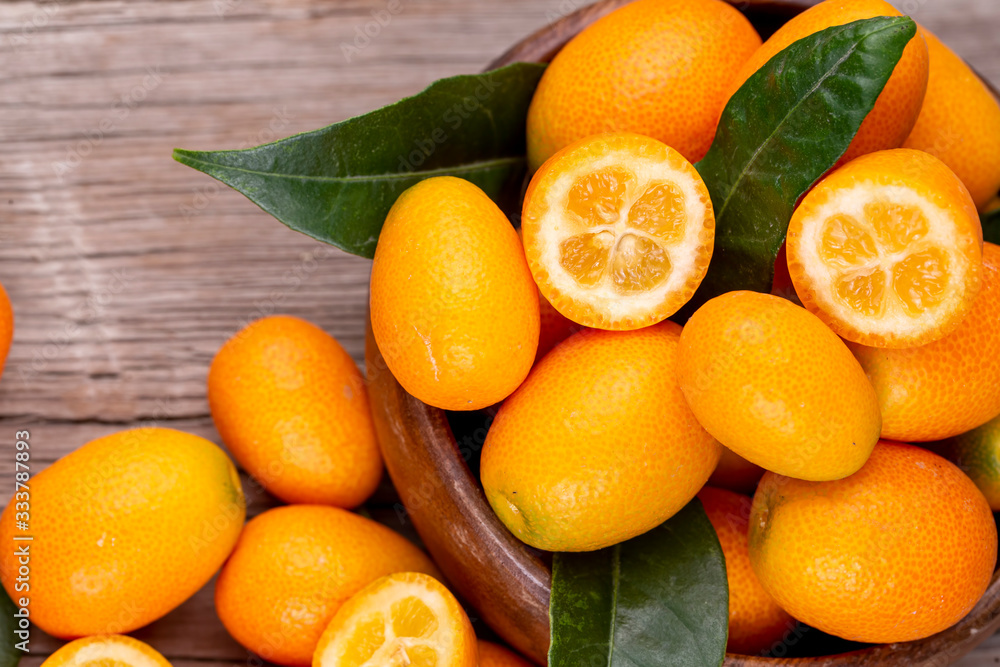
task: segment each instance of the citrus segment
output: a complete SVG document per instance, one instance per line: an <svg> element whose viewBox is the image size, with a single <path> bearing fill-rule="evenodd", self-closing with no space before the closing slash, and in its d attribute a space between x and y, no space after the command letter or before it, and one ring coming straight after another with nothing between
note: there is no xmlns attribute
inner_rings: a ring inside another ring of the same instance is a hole
<svg viewBox="0 0 1000 667"><path fill-rule="evenodd" d="M313 667L477 667L477 644L469 619L455 598L440 582L425 574L406 572L383 577L366 587L345 603L333 618L321 637L313 659Z"/></svg>
<svg viewBox="0 0 1000 667"><path fill-rule="evenodd" d="M980 288L982 231L974 205L964 186L942 162L925 153L906 148L869 154L843 166L819 183L803 200L794 213L788 229L787 250L789 273L802 303L841 336L852 341L880 347L912 347L933 341L954 330L969 311Z"/></svg>
<svg viewBox="0 0 1000 667"><path fill-rule="evenodd" d="M522 222L524 245L530 268L543 296L561 313L578 324L606 329L636 329L661 321L685 304L704 277L712 252L714 240L714 215L707 189L694 167L675 151L652 138L630 133L614 133L590 137L565 148L545 163L533 178L526 193Z"/></svg>
<svg viewBox="0 0 1000 667"><path fill-rule="evenodd" d="M849 346L875 388L882 416L882 437L909 442L923 442L952 437L977 427L1000 414L1000 356L993 352L1000 348L1000 247L986 242L983 247L983 285L969 312L954 331L929 344L905 349L884 349L852 343Z"/></svg>

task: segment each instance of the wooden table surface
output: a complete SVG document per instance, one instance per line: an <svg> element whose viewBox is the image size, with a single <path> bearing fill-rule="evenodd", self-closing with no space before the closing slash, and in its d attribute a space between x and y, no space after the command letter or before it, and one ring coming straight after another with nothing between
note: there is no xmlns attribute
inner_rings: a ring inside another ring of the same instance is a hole
<svg viewBox="0 0 1000 667"><path fill-rule="evenodd" d="M17 319L14 343L0 386L0 488L5 503L13 486L13 432L27 427L31 433L34 472L95 437L141 424L163 424L219 440L208 415L204 385L208 364L220 345L249 320L278 311L304 317L326 328L360 361L369 262L323 246L280 225L238 194L171 160L171 148L213 149L250 146L347 118L416 92L437 78L478 70L510 44L587 0L398 0L398 12L367 41L358 37L389 0L50 0L44 3L17 1L0 3L0 280L10 294ZM899 0L896 5L936 32L994 82L1000 82L1000 8L995 0ZM166 618L136 633L171 658L175 666L248 663L252 657L229 637L213 612L211 584ZM968 666L1000 663L1000 636L985 643L960 664ZM35 629L26 666L37 666L59 643ZM259 494L249 498L251 515L274 504Z"/></svg>

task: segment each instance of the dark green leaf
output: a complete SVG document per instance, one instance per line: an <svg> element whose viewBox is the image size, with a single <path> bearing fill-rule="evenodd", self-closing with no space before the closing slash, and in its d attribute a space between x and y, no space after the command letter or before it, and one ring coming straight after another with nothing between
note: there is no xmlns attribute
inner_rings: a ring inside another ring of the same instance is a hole
<svg viewBox="0 0 1000 667"><path fill-rule="evenodd" d="M722 115L716 136L706 157L696 165L710 192L716 216L715 250L709 270L698 292L681 314L682 320L707 300L736 288L770 292L775 259L797 201L845 152L892 73L906 45L915 34L916 24L908 17L887 17L863 20L824 30L791 44L750 77L729 102Z"/></svg>
<svg viewBox="0 0 1000 667"><path fill-rule="evenodd" d="M1000 208L981 215L983 234L984 241L996 244L1000 244Z"/></svg>
<svg viewBox="0 0 1000 667"><path fill-rule="evenodd" d="M355 254L371 258L386 214L400 193L423 178L439 175L455 175L473 182L502 205L518 197L525 170L525 125L528 106L545 65L530 63L517 63L484 74L456 76L438 81L419 94L370 113L320 129L247 150L204 152L174 150L174 158L235 188L287 226Z"/></svg>
<svg viewBox="0 0 1000 667"><path fill-rule="evenodd" d="M13 615L19 610L9 597L4 589L0 586L0 667L16 667L24 652L14 647L20 640L15 634L18 624L18 619Z"/></svg>
<svg viewBox="0 0 1000 667"><path fill-rule="evenodd" d="M648 533L607 549L588 553L554 554L550 614L552 636L548 663L550 667L606 666L611 667L717 667L724 660L728 628L728 590L724 559L718 539L697 498L671 519Z"/></svg>

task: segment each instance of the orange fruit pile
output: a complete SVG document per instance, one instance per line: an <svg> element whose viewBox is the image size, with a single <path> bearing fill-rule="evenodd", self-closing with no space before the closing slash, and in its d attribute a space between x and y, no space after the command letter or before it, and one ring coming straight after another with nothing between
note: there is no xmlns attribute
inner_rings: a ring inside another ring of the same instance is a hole
<svg viewBox="0 0 1000 667"><path fill-rule="evenodd" d="M995 96L964 61L926 29L920 30L928 47L929 65L927 91L917 121L902 147L924 151L942 160L967 187L977 207L982 210L995 198L1000 187L1000 107Z"/></svg>
<svg viewBox="0 0 1000 667"><path fill-rule="evenodd" d="M932 343L907 349L886 349L849 344L878 394L883 422L882 437L914 443L951 437L978 427L1000 413L1000 356L986 352L1000 347L1000 254L1000 246L987 243L983 247L982 288L970 312L952 333Z"/></svg>
<svg viewBox="0 0 1000 667"><path fill-rule="evenodd" d="M17 490L0 517L0 542L10 545L30 534L39 538L31 557L31 621L49 634L72 641L50 655L43 667L168 667L165 657L126 634L161 618L215 578L215 612L233 639L264 660L289 667L526 667L529 663L505 647L477 639L469 616L433 560L416 544L356 508L372 497L391 498L379 449L426 417L447 429L444 411L481 411L491 419L478 463L482 494L509 532L535 550L584 553L624 543L700 506L714 529L703 545L726 564L729 652L761 655L782 642L801 623L851 641L896 643L926 638L955 624L982 599L996 567L998 544L993 510L1000 510L1000 247L983 241L982 211L1000 207L1000 105L971 69L933 35L919 27L847 150L781 220L750 221L788 229L767 294L734 288L710 299L695 296L709 270L736 259L716 250L716 210L731 212L718 176L694 165L710 148L730 97L781 50L826 28L900 13L882 0L823 0L786 23L764 43L743 13L722 0L634 0L598 19L564 45L543 73L524 120L528 171L520 213L501 208L478 185L435 168L397 197L382 226L372 264L369 302L372 337L391 375L410 395L397 422L372 407L364 374L341 344L315 324L284 314L255 321L222 345L207 371L207 404L221 442L254 481L253 498L268 507L249 521L239 472L224 450L201 437L163 428L136 429L94 439L32 477L30 490ZM18 599L23 563L11 548L0 553L0 584ZM14 333L10 302L0 286L0 371ZM514 153L503 165L475 163L469 170L520 175ZM779 237L741 239L765 248L767 281ZM719 214L720 249L733 237L732 219ZM28 459L27 435L15 452ZM742 277L757 267L729 266Z"/></svg>

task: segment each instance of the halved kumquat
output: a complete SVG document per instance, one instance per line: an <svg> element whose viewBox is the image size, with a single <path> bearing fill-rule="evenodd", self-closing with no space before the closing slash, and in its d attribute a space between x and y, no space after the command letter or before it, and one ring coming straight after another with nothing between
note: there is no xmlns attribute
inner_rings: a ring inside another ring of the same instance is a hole
<svg viewBox="0 0 1000 667"><path fill-rule="evenodd" d="M714 214L708 191L697 171L681 154L651 137L623 132L590 136L559 151L537 171L526 192L522 221L524 246L531 272L544 297L564 316L582 325L609 330L630 330L652 325L669 317L690 299L706 273L714 245Z"/></svg>
<svg viewBox="0 0 1000 667"><path fill-rule="evenodd" d="M932 342L954 330L969 312L982 284L982 231L976 208L965 186L940 160L926 153L908 148L873 153L854 160L826 177L803 200L791 218L786 243L789 273L802 304L842 337L856 343L883 348L908 348Z"/></svg>
<svg viewBox="0 0 1000 667"><path fill-rule="evenodd" d="M445 586L432 577L421 573L405 572L383 577L363 589L342 606L323 633L313 658L313 667L478 667L477 641L469 619L456 599Z"/></svg>
<svg viewBox="0 0 1000 667"><path fill-rule="evenodd" d="M126 635L96 635L75 640L62 646L42 663L42 667L172 667L170 663L157 651L143 642Z"/></svg>

